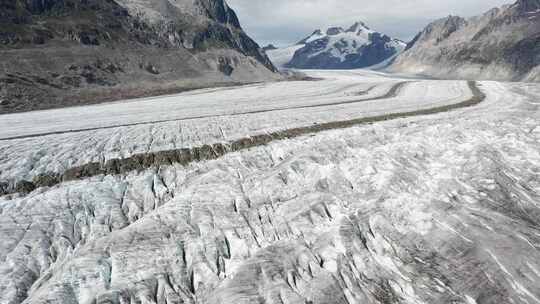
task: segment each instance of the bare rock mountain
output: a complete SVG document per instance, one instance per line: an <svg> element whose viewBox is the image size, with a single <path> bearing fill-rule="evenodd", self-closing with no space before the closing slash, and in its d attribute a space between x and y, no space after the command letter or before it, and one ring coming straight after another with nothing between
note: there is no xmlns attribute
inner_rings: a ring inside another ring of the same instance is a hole
<svg viewBox="0 0 540 304"><path fill-rule="evenodd" d="M367 25L362 22L357 22L347 29L339 27L333 27L329 28L324 32L318 29L312 34L299 42L296 46L288 49L294 50L294 54L290 60L285 66L290 68L313 69L350 69L367 67L378 64L396 55L404 49L405 43L370 29Z"/></svg>
<svg viewBox="0 0 540 304"><path fill-rule="evenodd" d="M405 52L397 57L390 69L394 71L423 74L443 78L458 78L508 80L540 81L540 0L520 0L513 4L493 9L482 15L467 19L455 16L451 16L431 23L409 43Z"/></svg>
<svg viewBox="0 0 540 304"><path fill-rule="evenodd" d="M18 0L0 0L0 106L0 113L49 108L173 92L184 89L220 84L252 82L277 78L274 67L261 49L242 29L235 12L222 0Z"/></svg>
<svg viewBox="0 0 540 304"><path fill-rule="evenodd" d="M272 44L268 44L268 45L262 48L265 52L273 50L277 50L278 48Z"/></svg>

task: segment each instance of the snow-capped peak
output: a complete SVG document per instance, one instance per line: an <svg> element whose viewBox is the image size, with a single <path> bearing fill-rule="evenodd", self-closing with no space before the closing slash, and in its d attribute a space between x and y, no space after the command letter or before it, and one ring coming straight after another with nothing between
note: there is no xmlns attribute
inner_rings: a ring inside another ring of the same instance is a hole
<svg viewBox="0 0 540 304"><path fill-rule="evenodd" d="M360 68L377 64L395 55L403 50L407 46L403 42L372 30L363 21L357 21L349 27L329 27L324 30L319 29L293 46L284 49L267 51L272 60L280 65L297 68Z"/></svg>
<svg viewBox="0 0 540 304"><path fill-rule="evenodd" d="M365 23L361 21L356 21L348 30L347 28L346 32L352 32L357 33L361 31L364 31L371 32L371 30Z"/></svg>
<svg viewBox="0 0 540 304"><path fill-rule="evenodd" d="M326 34L330 36L337 35L346 31L341 27L330 27L326 30Z"/></svg>
<svg viewBox="0 0 540 304"><path fill-rule="evenodd" d="M333 36L342 36L340 35L350 36L351 34L355 34L358 36L365 36L366 40L369 34L374 33L365 23L361 21L357 21L346 30L342 27L329 27L324 30L318 29L314 31L311 35L305 38L297 43L299 45L303 45L326 37Z"/></svg>
<svg viewBox="0 0 540 304"><path fill-rule="evenodd" d="M303 39L296 44L299 45L304 45L313 41L317 40L326 36L326 34L321 31L323 30L317 29L309 36Z"/></svg>
<svg viewBox="0 0 540 304"><path fill-rule="evenodd" d="M357 21L346 30L342 27L329 27L325 30L318 29L314 31L311 35L298 42L298 44L306 44L326 37L337 36L346 36L352 39L351 35L364 36L364 39L368 39L369 34L375 33L362 21Z"/></svg>
<svg viewBox="0 0 540 304"><path fill-rule="evenodd" d="M377 32L371 29L362 21L357 21L349 27L345 29L342 27L330 27L325 30L316 30L310 36L299 42L298 46L303 45L303 47L296 49L293 57L287 66L298 68L357 68L369 66L379 63L395 55L400 52L405 48L405 44L398 40Z"/></svg>

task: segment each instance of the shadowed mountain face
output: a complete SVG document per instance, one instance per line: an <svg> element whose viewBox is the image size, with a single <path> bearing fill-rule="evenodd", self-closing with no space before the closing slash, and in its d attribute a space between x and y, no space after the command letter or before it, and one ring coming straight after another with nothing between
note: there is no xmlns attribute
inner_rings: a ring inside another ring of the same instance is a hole
<svg viewBox="0 0 540 304"><path fill-rule="evenodd" d="M275 68L257 44L242 29L236 15L223 0L183 0L179 1L121 0L20 0L14 1L0 0L0 55L4 60L0 64L0 113L56 107L170 92L182 89L227 83L260 81L275 78Z"/></svg>
<svg viewBox="0 0 540 304"><path fill-rule="evenodd" d="M328 28L325 32L318 30L308 37L299 42L298 45L304 46L296 50L292 58L285 66L291 68L314 69L347 69L362 68L378 64L396 55L405 47L404 43L381 33L373 31L361 22L357 22L348 29L337 27Z"/></svg>
<svg viewBox="0 0 540 304"><path fill-rule="evenodd" d="M520 11L526 13L531 11L540 9L540 0L518 0L518 2L516 3L518 10L522 10Z"/></svg>
<svg viewBox="0 0 540 304"><path fill-rule="evenodd" d="M521 0L511 5L493 9L482 15L468 19L452 16L436 21L426 27L407 47L407 51L398 57L391 68L395 71L418 73L445 78L473 78L503 80L513 80L540 81L540 0Z"/></svg>

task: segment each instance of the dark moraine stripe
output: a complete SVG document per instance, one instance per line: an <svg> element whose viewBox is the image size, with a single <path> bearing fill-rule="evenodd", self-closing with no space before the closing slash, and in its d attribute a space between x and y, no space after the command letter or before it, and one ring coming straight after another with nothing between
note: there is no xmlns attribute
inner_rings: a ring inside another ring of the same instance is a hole
<svg viewBox="0 0 540 304"><path fill-rule="evenodd" d="M18 193L27 194L40 187L51 187L66 181L78 180L100 175L117 175L135 171L140 171L154 167L165 165L180 164L184 166L194 162L216 159L229 153L265 145L273 141L293 138L309 134L330 130L347 128L353 126L416 116L434 114L477 105L487 97L479 88L475 81L469 81L468 85L474 96L460 103L407 112L397 113L340 121L319 124L303 127L293 128L266 134L256 135L232 141L228 143L218 143L190 148L136 154L130 157L118 159L110 159L104 163L94 162L71 168L62 173L43 174L35 177L32 181L20 181L13 184L0 181L0 195L5 195Z"/></svg>

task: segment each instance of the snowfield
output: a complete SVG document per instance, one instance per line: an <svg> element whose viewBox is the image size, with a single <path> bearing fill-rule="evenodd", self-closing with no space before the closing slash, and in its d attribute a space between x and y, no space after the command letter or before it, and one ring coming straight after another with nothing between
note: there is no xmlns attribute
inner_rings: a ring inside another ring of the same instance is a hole
<svg viewBox="0 0 540 304"><path fill-rule="evenodd" d="M271 60L274 65L279 68L283 68L293 57L296 51L304 47L306 45L304 44L295 44L297 45L287 46L289 47L279 48L274 50L270 50L266 51L266 53Z"/></svg>
<svg viewBox="0 0 540 304"><path fill-rule="evenodd" d="M142 303L146 304L199 303L270 303L275 304L336 303L540 303L540 88L538 84L482 82L475 84L486 97L476 105L435 113L299 135L228 153L212 160L158 166L114 175L98 175L0 197L0 303ZM0 116L0 182L14 183L52 172L60 173L74 166L153 152L195 147L321 124L451 106L475 97L475 93L466 81L444 81L400 78L367 71L314 71L309 74L324 80L308 82L285 82L189 92L177 95L101 105Z"/></svg>

